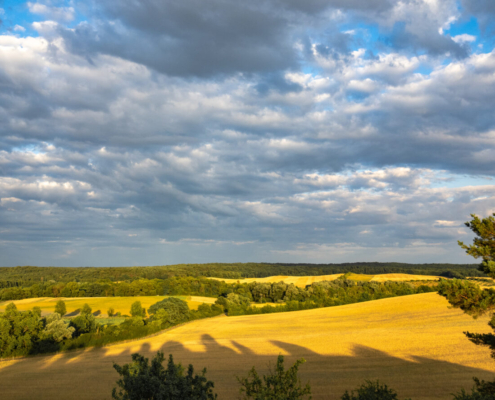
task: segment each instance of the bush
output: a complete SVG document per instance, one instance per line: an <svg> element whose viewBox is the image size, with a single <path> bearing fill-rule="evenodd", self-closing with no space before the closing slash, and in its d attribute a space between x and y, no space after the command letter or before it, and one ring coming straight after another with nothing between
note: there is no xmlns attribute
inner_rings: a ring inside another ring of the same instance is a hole
<svg viewBox="0 0 495 400"><path fill-rule="evenodd" d="M253 366L246 379L237 377L237 379L241 385L240 393L245 393L245 399L266 400L297 400L302 399L307 395L311 395L311 389L308 383L303 389L300 380L297 375L299 366L305 362L304 358L297 360L295 364L286 371L284 369L284 357L280 354L277 359L277 363L275 369L261 379Z"/></svg>
<svg viewBox="0 0 495 400"><path fill-rule="evenodd" d="M189 320L189 308L186 302L177 298L171 297L160 301L151 306L148 310L149 316L156 314L160 309L165 311L167 314L167 318L166 322L171 324L175 324ZM161 320L165 314L162 314Z"/></svg>
<svg viewBox="0 0 495 400"><path fill-rule="evenodd" d="M148 359L137 353L132 355L132 364L126 364L122 367L114 363L114 367L121 377L117 382L118 389L114 388L112 392L112 398L118 400L150 400L154 399L169 400L212 400L217 398L217 395L213 393L214 383L205 379L206 369L203 370L201 375L194 375L194 368L190 364L185 375L184 368L179 364L174 363L172 355L169 356L166 370L163 365L164 357L163 353L158 352L149 365Z"/></svg>
<svg viewBox="0 0 495 400"><path fill-rule="evenodd" d="M356 392L352 391L350 394L347 390L341 398L343 400L398 400L397 393L393 389L389 389L386 385L380 385L379 380L375 381L367 381L356 390Z"/></svg>

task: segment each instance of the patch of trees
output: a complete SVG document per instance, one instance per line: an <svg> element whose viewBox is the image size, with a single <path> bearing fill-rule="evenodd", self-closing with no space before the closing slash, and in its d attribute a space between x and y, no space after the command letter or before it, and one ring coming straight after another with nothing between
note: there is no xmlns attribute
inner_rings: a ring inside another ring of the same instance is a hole
<svg viewBox="0 0 495 400"><path fill-rule="evenodd" d="M40 309L35 307L32 311L20 312L13 303L8 305L4 313L0 313L0 358L21 356L81 348L92 346L100 346L119 341L140 338L187 321L215 316L222 313L223 309L216 305L201 304L197 310L190 310L186 302L177 298L168 298L151 306L148 310L149 318L139 302L135 302L131 308L132 316L119 325L106 325L98 324L97 319L92 315L92 310L88 305L84 305L79 315L71 319L63 318L59 312L63 312L65 305L57 304L58 312L42 318Z"/></svg>
<svg viewBox="0 0 495 400"><path fill-rule="evenodd" d="M247 315L304 310L309 309L342 305L391 297L437 291L437 286L422 285L418 286L407 282L363 282L344 279L339 279L332 281L326 281L318 282L304 288L299 288L292 284L278 283L252 283L240 288L236 292L232 292L219 297L216 303L222 306L229 316L238 315ZM267 305L262 307L252 306L251 301L262 303L282 303L279 305Z"/></svg>
<svg viewBox="0 0 495 400"><path fill-rule="evenodd" d="M476 265L470 264L416 264L369 262L367 263L317 264L255 263L233 263L185 264L164 266L142 267L36 267L32 266L6 267L0 267L0 288L9 286L1 285L29 286L35 283L74 282L92 282L105 281L116 282L125 281L130 282L142 279L152 280L157 279L164 280L175 276L182 277L190 276L197 277L213 277L238 279L249 277L263 277L280 275L310 276L333 274L350 272L366 274L405 273L423 275L433 275L449 277L485 276L483 272L477 270Z"/></svg>

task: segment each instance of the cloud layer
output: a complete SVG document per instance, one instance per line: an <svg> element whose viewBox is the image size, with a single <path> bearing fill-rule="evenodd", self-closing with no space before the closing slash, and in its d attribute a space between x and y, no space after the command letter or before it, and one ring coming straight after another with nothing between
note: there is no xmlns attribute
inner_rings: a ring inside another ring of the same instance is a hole
<svg viewBox="0 0 495 400"><path fill-rule="evenodd" d="M471 236L463 225L471 213L486 215L494 211L495 177L495 61L490 22L482 17L494 12L491 2L417 0L401 1L273 1L236 2L217 0L207 3L196 1L134 1L25 3L24 12L32 19L26 24L14 8L4 10L0 48L0 265L121 265L219 261L338 262L349 261L471 262L456 245L456 239L469 240Z"/></svg>

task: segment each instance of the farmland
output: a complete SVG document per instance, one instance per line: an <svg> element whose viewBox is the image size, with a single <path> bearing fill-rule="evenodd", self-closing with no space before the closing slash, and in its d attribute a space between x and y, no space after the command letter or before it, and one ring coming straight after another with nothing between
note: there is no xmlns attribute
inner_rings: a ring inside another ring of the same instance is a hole
<svg viewBox="0 0 495 400"><path fill-rule="evenodd" d="M15 303L19 311L25 311L30 310L36 306L41 308L43 314L52 313L54 312L57 301L62 300L66 303L67 311L69 315L73 313L77 314L77 310L81 309L86 302L97 315L106 316L108 308L113 308L115 313L119 312L123 315L128 314L132 303L140 301L143 307L147 309L153 304L167 297L168 296L135 296L131 297L92 297L70 298L36 298L13 301L9 301L0 303L0 312L3 312L7 304ZM190 309L196 309L199 305L204 303L213 304L216 298L193 296L176 296L186 301Z"/></svg>
<svg viewBox="0 0 495 400"><path fill-rule="evenodd" d="M233 279L215 278L208 278L210 279L219 280L228 283L251 283L253 282L262 283L283 282L287 284L293 284L299 287L304 287L316 282L336 280L344 274L339 274L314 276L282 276L282 275L259 278ZM371 275L350 273L346 275L347 279L357 281L373 281L384 282L389 280L392 281L405 281L428 280L438 280L439 276L402 274L383 274Z"/></svg>
<svg viewBox="0 0 495 400"><path fill-rule="evenodd" d="M493 361L487 351L466 340L463 331L487 332L486 318L475 320L458 310L448 308L447 300L434 293L425 293L328 308L278 314L232 317L218 317L195 321L151 337L101 348L55 355L10 361L0 363L0 385L6 399L57 399L62 392L67 399L107 399L118 376L112 368L113 361L122 364L130 361L130 353L140 352L149 357L160 349L185 364L191 363L198 369L208 367L207 377L215 382L220 399L238 398L238 385L234 375L245 375L254 364L259 371L266 371L267 362L274 362L277 354L285 354L290 363L303 356L308 362L301 367L300 374L303 381L309 380L313 389L313 399L338 399L346 389L355 387L367 379L379 379L397 389L400 398L425 399L451 398L450 394L463 387L467 389L472 386L472 375L489 380L493 374ZM23 389L19 391L18 380L21 375L23 379Z"/></svg>

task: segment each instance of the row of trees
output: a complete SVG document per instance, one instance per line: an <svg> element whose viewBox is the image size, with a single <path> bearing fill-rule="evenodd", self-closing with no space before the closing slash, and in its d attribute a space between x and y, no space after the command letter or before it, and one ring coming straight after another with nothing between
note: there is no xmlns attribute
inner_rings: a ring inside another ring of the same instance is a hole
<svg viewBox="0 0 495 400"><path fill-rule="evenodd" d="M0 358L6 357L21 356L94 346L99 346L118 341L139 338L187 321L216 316L223 312L222 308L216 305L201 304L197 310L190 310L186 302L180 299L171 297L158 302L145 311L140 302L135 302L132 306L130 312L132 316L119 325L105 324L98 324L89 305L85 304L78 316L70 319L61 318L66 312L65 304L61 301L57 302L56 312L45 317L41 317L41 310L36 307L30 311L20 312L13 303L8 305L4 313L0 313Z"/></svg>
<svg viewBox="0 0 495 400"><path fill-rule="evenodd" d="M0 288L14 286L23 287L30 286L35 283L58 282L89 282L108 281L115 282L126 281L130 282L141 279L167 279L175 276L182 277L211 277L239 279L249 277L262 277L282 275L304 276L309 275L313 276L351 272L369 274L402 273L445 276L452 277L451 275L464 276L484 276L481 272L476 269L476 265L464 264L416 264L368 262L366 263L319 264L300 264L238 263L226 264L220 263L198 264L188 264L148 267L83 267L77 268L55 267L0 267Z"/></svg>

